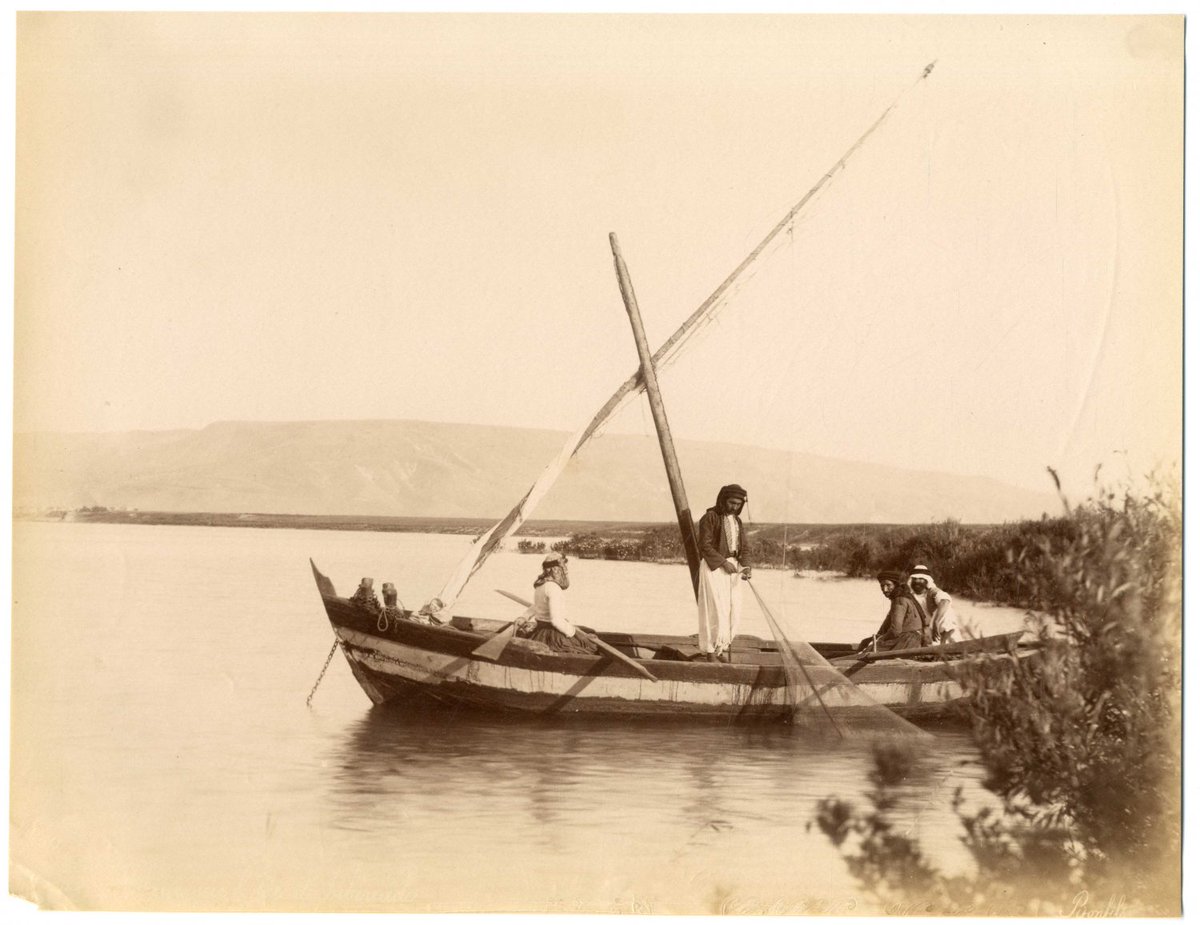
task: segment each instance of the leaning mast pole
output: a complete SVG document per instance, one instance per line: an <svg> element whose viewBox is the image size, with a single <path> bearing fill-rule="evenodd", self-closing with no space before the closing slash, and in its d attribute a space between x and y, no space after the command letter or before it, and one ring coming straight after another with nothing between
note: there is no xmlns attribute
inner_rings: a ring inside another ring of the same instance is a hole
<svg viewBox="0 0 1200 925"><path fill-rule="evenodd" d="M699 594L699 555L695 529L671 435L654 365L652 353L647 340L633 287L615 233L610 233L609 237L620 290L631 324L639 357L641 377L644 383L659 441L689 568L694 594Z"/></svg>

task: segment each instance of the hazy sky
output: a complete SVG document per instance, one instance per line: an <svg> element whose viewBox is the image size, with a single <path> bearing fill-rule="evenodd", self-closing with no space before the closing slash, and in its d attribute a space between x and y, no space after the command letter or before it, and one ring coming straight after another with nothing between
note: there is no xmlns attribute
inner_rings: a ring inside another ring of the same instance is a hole
<svg viewBox="0 0 1200 925"><path fill-rule="evenodd" d="M744 284L704 339L664 372L664 391L676 437L751 443L916 468L985 475L1047 489L1044 466L1057 465L1080 488L1099 462L1115 474L1179 458L1181 419L1183 18L243 15L33 13L18 17L15 429L73 431L194 428L219 420L406 418L576 429L637 365L606 236L617 232L655 346L679 324L930 61L938 63ZM652 432L641 402L611 429Z"/></svg>

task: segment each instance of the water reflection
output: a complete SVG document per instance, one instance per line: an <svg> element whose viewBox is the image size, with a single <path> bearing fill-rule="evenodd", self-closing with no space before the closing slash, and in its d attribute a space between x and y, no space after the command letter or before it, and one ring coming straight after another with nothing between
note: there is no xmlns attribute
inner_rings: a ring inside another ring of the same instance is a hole
<svg viewBox="0 0 1200 925"><path fill-rule="evenodd" d="M421 713L394 706L369 708L333 748L327 794L329 812L335 827L358 831L406 830L428 846L451 840L467 826L483 844L519 849L522 856L592 864L595 841L579 833L590 830L629 840L629 851L670 859L719 854L723 845L751 839L758 849L796 849L820 836L807 831L817 800L830 794L863 802L871 766L869 743L813 741L793 727L607 722L557 718L513 721L471 713ZM972 751L965 735L941 733L922 746L900 792L898 814L919 829L931 808L944 815L949 783L971 782L961 772ZM953 819L930 833L955 838Z"/></svg>

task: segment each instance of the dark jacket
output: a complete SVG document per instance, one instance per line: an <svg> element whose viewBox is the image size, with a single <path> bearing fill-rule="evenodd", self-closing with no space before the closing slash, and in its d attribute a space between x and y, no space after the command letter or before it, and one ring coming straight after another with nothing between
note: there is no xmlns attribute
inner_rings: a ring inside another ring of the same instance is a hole
<svg viewBox="0 0 1200 925"><path fill-rule="evenodd" d="M922 613L915 600L903 592L898 592L891 602L890 608L877 633L880 648L892 648L884 643L892 641L902 643L894 647L899 648L929 644L928 633L922 617Z"/></svg>
<svg viewBox="0 0 1200 925"><path fill-rule="evenodd" d="M725 515L718 513L716 508L709 508L701 518L696 527L699 552L711 570L715 571L721 568L723 563L730 555L725 539L722 527L722 521ZM745 529L739 516L737 519L739 552L736 558L743 567L749 564Z"/></svg>

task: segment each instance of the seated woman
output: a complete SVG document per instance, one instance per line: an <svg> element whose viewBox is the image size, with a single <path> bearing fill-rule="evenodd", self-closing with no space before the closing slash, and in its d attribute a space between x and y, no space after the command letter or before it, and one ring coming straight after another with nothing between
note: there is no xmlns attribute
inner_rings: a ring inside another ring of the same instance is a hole
<svg viewBox="0 0 1200 925"><path fill-rule="evenodd" d="M874 649L878 651L887 651L912 648L928 644L928 639L919 608L908 592L903 580L904 576L899 572L887 570L879 573L877 577L881 591L891 602L889 610L875 636L864 639L860 645L861 649Z"/></svg>
<svg viewBox="0 0 1200 925"><path fill-rule="evenodd" d="M559 552L546 557L542 564L542 572L534 584L534 600L526 622L533 624L528 631L520 634L544 644L556 651L577 654L596 654L597 648L581 634L567 618L565 590L570 586L567 571L567 557Z"/></svg>

